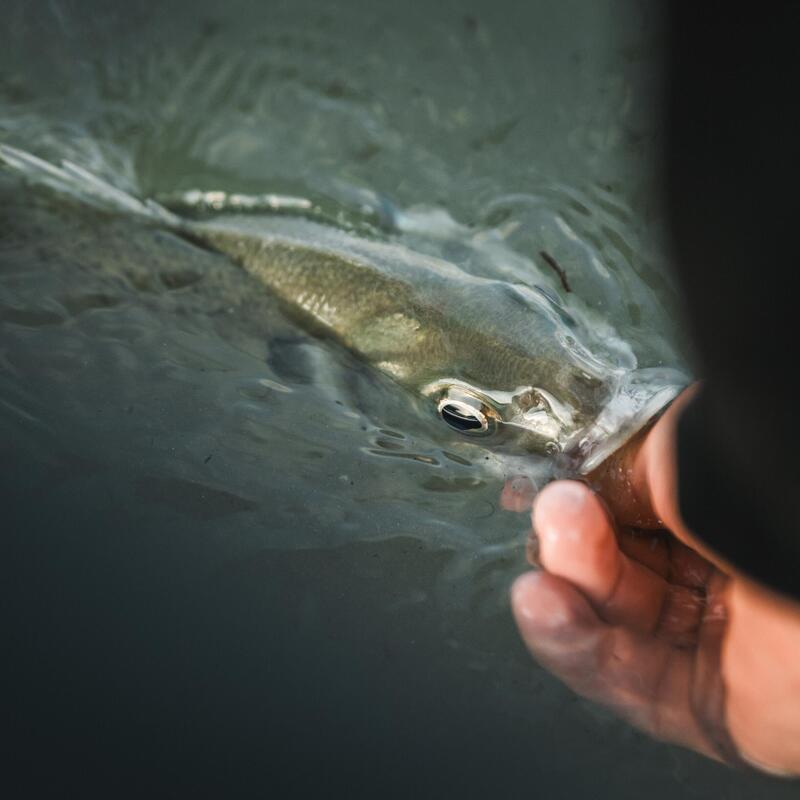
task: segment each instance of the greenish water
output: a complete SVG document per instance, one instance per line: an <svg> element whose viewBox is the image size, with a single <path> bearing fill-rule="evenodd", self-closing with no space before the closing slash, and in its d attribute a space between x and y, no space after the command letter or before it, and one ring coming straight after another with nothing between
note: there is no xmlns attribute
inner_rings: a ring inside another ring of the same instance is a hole
<svg viewBox="0 0 800 800"><path fill-rule="evenodd" d="M314 338L283 315L273 299L227 260L165 233L27 188L9 173L0 171L0 449L8 466L2 477L19 668L32 685L23 704L61 750L78 708L92 708L81 742L104 738L102 763L123 773L141 757L154 772L204 782L211 750L235 774L277 789L298 780L298 761L352 793L403 794L412 785L423 795L583 797L784 797L791 788L761 777L736 775L690 754L649 741L569 693L531 662L517 640L507 607L507 585L524 568L525 518L498 510L502 478L490 449L461 440L438 421L429 406L332 343ZM686 354L662 241L651 164L658 147L658 124L652 113L658 23L646 3L426 4L277 2L126 4L52 2L7 4L0 54L0 140L53 160L67 158L130 192L184 206L194 192L301 198L307 214L355 232L448 259L471 274L546 285L568 302L580 302L613 328L641 367L683 366ZM554 257L568 278L572 299L540 253Z"/></svg>

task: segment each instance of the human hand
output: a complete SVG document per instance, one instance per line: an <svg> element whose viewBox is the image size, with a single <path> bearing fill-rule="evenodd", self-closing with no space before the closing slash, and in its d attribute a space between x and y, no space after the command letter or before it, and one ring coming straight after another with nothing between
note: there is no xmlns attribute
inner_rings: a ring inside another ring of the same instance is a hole
<svg viewBox="0 0 800 800"><path fill-rule="evenodd" d="M800 607L748 580L699 543L680 518L675 487L674 431L676 419L692 395L688 391L644 434L589 477L600 495L579 481L556 481L534 498L523 482L509 482L502 496L504 507L519 511L533 503L532 518L541 569L519 577L512 588L512 606L517 624L528 649L541 663L579 694L609 707L646 732L729 763L746 762L775 774L800 774Z"/></svg>

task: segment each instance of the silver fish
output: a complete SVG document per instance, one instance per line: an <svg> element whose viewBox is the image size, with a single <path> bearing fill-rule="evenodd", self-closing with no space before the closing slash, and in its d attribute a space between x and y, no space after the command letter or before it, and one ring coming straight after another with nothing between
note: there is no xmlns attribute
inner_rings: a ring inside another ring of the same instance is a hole
<svg viewBox="0 0 800 800"><path fill-rule="evenodd" d="M0 144L0 160L32 180L102 209L132 214L170 230L202 246L223 253L265 285L306 328L333 338L405 387L428 398L443 422L465 437L489 437L499 447L549 455L568 454L578 471L588 472L640 428L676 395L686 380L673 373L655 375L618 366L591 346L591 330L568 313L546 289L473 276L448 262L409 250L400 244L375 241L301 218L225 214L204 222L182 218L154 202L140 200L66 160L57 166L16 148Z"/></svg>

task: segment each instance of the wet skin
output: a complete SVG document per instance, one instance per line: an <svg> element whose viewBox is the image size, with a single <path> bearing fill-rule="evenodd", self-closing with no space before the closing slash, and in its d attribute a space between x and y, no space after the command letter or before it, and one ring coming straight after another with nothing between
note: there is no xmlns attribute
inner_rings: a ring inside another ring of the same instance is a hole
<svg viewBox="0 0 800 800"><path fill-rule="evenodd" d="M800 606L756 584L703 546L680 518L675 487L674 431L676 419L692 395L687 391L646 434L638 437L590 477L594 488L576 481L554 481L537 496L525 481L508 482L502 497L504 507L521 512L531 508L536 546L530 554L542 569L520 576L512 590L512 606L519 630L532 655L578 693L610 707L648 733L732 764L745 762L776 775L800 775Z"/></svg>

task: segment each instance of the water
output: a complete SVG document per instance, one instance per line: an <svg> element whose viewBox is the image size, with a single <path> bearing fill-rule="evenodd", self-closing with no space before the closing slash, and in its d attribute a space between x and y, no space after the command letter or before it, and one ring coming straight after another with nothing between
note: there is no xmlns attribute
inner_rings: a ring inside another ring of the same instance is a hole
<svg viewBox="0 0 800 800"><path fill-rule="evenodd" d="M492 452L450 434L428 406L333 344L300 330L240 269L169 234L22 187L12 175L0 171L0 442L6 465L3 475L14 642L27 718L19 739L80 764L90 744L101 753L88 773L148 771L186 783L261 781L267 789L346 786L353 793L498 796L593 797L783 797L791 787L762 777L737 775L688 753L650 741L571 694L532 663L516 637L505 600L508 584L524 568L525 519L498 509L502 483ZM541 283L613 326L642 367L684 365L674 285L667 272L650 166L659 132L650 110L658 27L646 3L419 4L343 3L127 4L126 9L53 1L6 4L0 61L0 140L52 159L68 158L129 191L183 205L194 191L297 199L264 203L449 259L474 274ZM563 268L572 298L543 252ZM99 744L93 719L108 731Z"/></svg>

